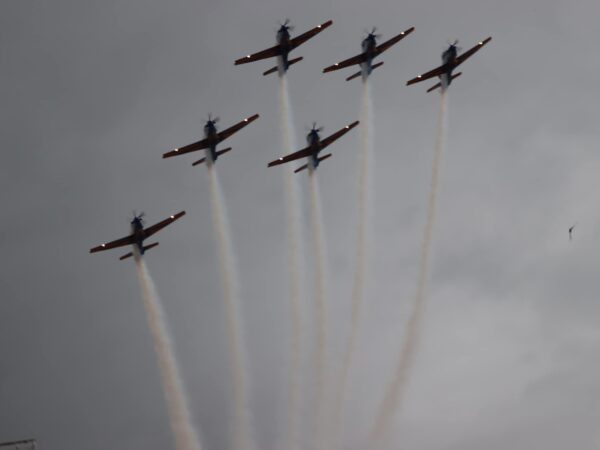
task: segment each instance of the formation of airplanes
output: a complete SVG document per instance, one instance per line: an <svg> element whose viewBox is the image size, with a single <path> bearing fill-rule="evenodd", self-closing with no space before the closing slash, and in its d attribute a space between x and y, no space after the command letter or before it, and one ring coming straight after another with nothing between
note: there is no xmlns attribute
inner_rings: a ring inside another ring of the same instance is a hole
<svg viewBox="0 0 600 450"><path fill-rule="evenodd" d="M319 34L332 25L333 21L329 20L293 38L289 35L293 28L287 18L280 26L276 35L276 45L253 54L249 54L236 60L234 64L239 65L272 58L277 58L277 65L265 71L262 75L267 75L277 72L281 75L287 71L291 65L301 61L303 57L289 59L289 53L305 42ZM219 156L229 152L232 148L216 149L219 144L259 118L259 114L254 114L219 132L217 126L219 118L210 116L204 126L204 138L196 142L169 151L163 154L163 159L203 150L205 151L205 156L191 164L195 166L204 163L210 166L216 162ZM377 41L380 37L374 27L361 42L362 53L327 67L323 69L323 74L358 65L361 69L345 79L349 81L360 76L367 78L374 69L382 66L383 62L374 63L374 59L412 33L416 29L412 27L378 45ZM323 128L318 128L315 123L307 135L307 146L291 154L283 156L268 163L268 168L305 158L307 162L294 170L295 174L304 170L315 171L321 162L331 157L331 153L319 156L323 150L358 125L360 121L354 121L322 140L319 134ZM144 241L157 232L185 215L185 211L182 211L145 229L142 214L134 216L131 222L131 233L125 237L93 247L90 253L132 245L134 250L120 257L123 260L133 256L135 252L142 255L148 250L157 246L158 242L144 245ZM449 87L452 81L463 73L452 74L454 70L493 39L489 36L461 55L456 40L442 54L442 65L410 80L405 84L410 85L437 77L440 81L426 91L430 92L439 88L444 91ZM573 226L568 232L571 237Z"/></svg>

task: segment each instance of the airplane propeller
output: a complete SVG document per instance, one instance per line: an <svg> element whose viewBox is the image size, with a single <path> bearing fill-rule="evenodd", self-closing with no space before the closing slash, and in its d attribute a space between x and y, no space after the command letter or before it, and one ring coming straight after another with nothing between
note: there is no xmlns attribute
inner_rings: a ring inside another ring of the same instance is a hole
<svg viewBox="0 0 600 450"><path fill-rule="evenodd" d="M292 25L290 25L290 19L288 18L286 18L283 23L280 23L280 26L288 30L288 31L292 31L294 30L294 26Z"/></svg>
<svg viewBox="0 0 600 450"><path fill-rule="evenodd" d="M375 26L373 26L371 31L370 32L366 29L363 31L369 36L371 36L377 39L381 38L381 34L377 34L376 31L377 31L377 27Z"/></svg>
<svg viewBox="0 0 600 450"><path fill-rule="evenodd" d="M213 123L214 124L218 123L220 119L219 115L213 118L211 113L209 113L208 116L208 121Z"/></svg>
<svg viewBox="0 0 600 450"><path fill-rule="evenodd" d="M463 50L462 49L462 48L457 46L457 45L459 42L459 40L458 39L454 39L453 43L449 38L447 41L447 42L449 46L457 47L455 48L459 51Z"/></svg>
<svg viewBox="0 0 600 450"><path fill-rule="evenodd" d="M132 211L133 219L133 220L137 220L136 219L142 222L143 222L143 218L145 215L145 213L144 212L140 212L140 214L137 214L135 210Z"/></svg>
<svg viewBox="0 0 600 450"><path fill-rule="evenodd" d="M317 128L317 123L315 122L313 122L312 126L309 131L315 131L319 132L323 131L324 127L322 126Z"/></svg>

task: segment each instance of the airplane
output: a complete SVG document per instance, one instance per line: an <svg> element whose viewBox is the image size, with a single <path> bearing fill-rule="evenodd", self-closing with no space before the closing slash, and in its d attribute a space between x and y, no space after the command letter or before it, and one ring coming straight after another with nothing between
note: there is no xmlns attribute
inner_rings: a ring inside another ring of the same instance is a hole
<svg viewBox="0 0 600 450"><path fill-rule="evenodd" d="M441 87L442 91L446 90L453 80L462 74L462 72L453 75L452 71L480 49L493 39L489 37L479 42L472 48L458 56L458 40L449 45L448 49L442 53L442 65L426 73L420 75L408 81L407 85L414 84L437 76L440 78L440 82L428 89L427 93Z"/></svg>
<svg viewBox="0 0 600 450"><path fill-rule="evenodd" d="M315 170L322 161L332 156L331 153L321 157L318 156L321 151L335 141L359 124L359 121L355 121L321 141L319 133L323 128L317 128L315 123L307 136L308 146L305 148L289 155L277 159L269 163L267 167L270 167L282 164L306 157L308 158L308 163L298 168L293 172L297 173L310 167L311 170Z"/></svg>
<svg viewBox="0 0 600 450"><path fill-rule="evenodd" d="M350 81L364 73L368 76L375 69L383 65L383 61L373 65L373 59L389 48L394 45L414 31L414 27L409 28L398 35L377 46L377 39L381 36L376 34L376 26L372 30L362 42L362 53L358 55L330 66L323 69L323 73L334 71L359 64L362 70L346 78L346 81Z"/></svg>
<svg viewBox="0 0 600 450"><path fill-rule="evenodd" d="M144 246L143 241L153 235L160 230L186 214L184 210L154 225L144 229L143 220L144 213L137 215L134 212L134 217L131 223L131 228L132 232L129 236L106 243L100 245L90 249L90 253L94 253L123 246L132 245L136 247L139 254L143 255L148 250L159 245L157 242ZM129 252L118 259L123 260L133 256L133 252Z"/></svg>
<svg viewBox="0 0 600 450"><path fill-rule="evenodd" d="M264 76L278 71L280 67L285 73L291 65L301 61L304 57L300 57L290 60L288 59L288 55L291 51L319 33L331 25L334 21L330 20L321 24L310 30L292 39L289 32L294 29L289 24L289 19L286 19L277 32L277 45L254 54L250 54L235 61L235 65L239 65L273 57L278 57L278 65L264 72Z"/></svg>
<svg viewBox="0 0 600 450"><path fill-rule="evenodd" d="M217 145L258 118L260 114L256 114L242 120L242 121L220 132L217 132L216 122L220 121L218 117L212 119L210 115L208 120L204 128L205 138L201 140L183 147L174 149L164 154L162 158L167 158L204 149L206 149L206 156L197 161L191 165L195 166L208 160L208 164L212 164L217 160L219 156L231 150L231 147L220 150L216 150Z"/></svg>

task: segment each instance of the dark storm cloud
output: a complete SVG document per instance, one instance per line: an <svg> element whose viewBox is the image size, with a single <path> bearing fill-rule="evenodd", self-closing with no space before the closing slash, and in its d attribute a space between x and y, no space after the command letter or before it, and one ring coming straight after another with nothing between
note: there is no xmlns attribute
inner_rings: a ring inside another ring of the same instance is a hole
<svg viewBox="0 0 600 450"><path fill-rule="evenodd" d="M405 80L436 65L447 39L458 37L464 49L490 34L495 40L464 66L464 75L453 84L448 99L448 143L443 162L439 213L435 231L432 280L424 337L407 398L396 422L395 443L412 448L598 448L599 393L598 388L597 280L598 188L596 75L600 69L595 32L599 6L594 2L535 1L373 2L331 0L322 2L224 1L35 2L5 1L0 16L0 114L3 144L0 182L4 217L0 241L5 255L0 282L0 441L36 436L42 449L173 448L157 368L132 266L118 262L116 254L88 255L91 245L126 234L131 209L144 210L150 222L184 208L189 215L159 235L160 245L146 259L165 304L193 414L209 450L228 448L229 389L224 322L209 210L206 172L190 166L191 159L161 160L161 153L199 138L208 112L221 116L222 127L258 111L262 118L230 140L233 151L218 161L238 253L251 380L251 400L259 448L276 449L282 439L288 319L285 279L283 175L265 164L281 153L277 116L276 80L260 76L270 63L233 67L234 58L272 45L278 22L290 16L299 33L331 17L335 25L295 52L306 59L290 70L289 79L298 143L306 126L316 120L330 132L359 117L359 86L343 82L343 74L321 74L321 68L358 51L363 29L376 25L386 38L414 24L415 33L383 56L386 65L373 74L376 184L372 285L348 403L346 447L361 448L392 370L415 287L418 249L424 221L438 99L420 86L404 87ZM332 148L335 156L319 169L330 264L331 335L339 342L347 328L354 249L358 137L353 135ZM576 219L580 224L570 245L566 230Z"/></svg>

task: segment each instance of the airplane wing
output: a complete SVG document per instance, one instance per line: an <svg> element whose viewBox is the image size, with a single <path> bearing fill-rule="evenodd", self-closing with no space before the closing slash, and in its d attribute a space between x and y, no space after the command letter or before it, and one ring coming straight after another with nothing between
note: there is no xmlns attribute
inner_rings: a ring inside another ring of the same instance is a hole
<svg viewBox="0 0 600 450"><path fill-rule="evenodd" d="M291 154L277 159L269 163L267 167L271 167L289 162L306 157L310 156L312 153L312 147L307 147L303 149Z"/></svg>
<svg viewBox="0 0 600 450"><path fill-rule="evenodd" d="M434 77L439 76L446 72L449 68L449 64L445 64L430 71L420 75L408 81L407 81L406 85L414 84Z"/></svg>
<svg viewBox="0 0 600 450"><path fill-rule="evenodd" d="M415 27L411 27L398 35L381 44L376 47L376 55L378 55L397 43L414 31Z"/></svg>
<svg viewBox="0 0 600 450"><path fill-rule="evenodd" d="M358 55L340 62L330 66L323 69L323 73L325 73L337 70L358 64L362 63L366 61L366 54L362 53Z"/></svg>
<svg viewBox="0 0 600 450"><path fill-rule="evenodd" d="M134 244L133 235L131 235L126 237L109 242L95 247L90 249L90 253L93 253L106 250L124 246Z"/></svg>
<svg viewBox="0 0 600 450"><path fill-rule="evenodd" d="M144 229L144 239L148 238L163 228L169 225L178 219L186 214L185 210L171 216L164 220L156 224Z"/></svg>
<svg viewBox="0 0 600 450"><path fill-rule="evenodd" d="M240 122L227 129L222 131L218 133L218 143L224 140L243 128L253 121L260 117L258 113L254 115L244 119Z"/></svg>
<svg viewBox="0 0 600 450"><path fill-rule="evenodd" d="M357 126L359 124L359 120L354 122L346 126L337 132L324 139L320 141L320 145L321 149L323 149L341 137L353 128Z"/></svg>
<svg viewBox="0 0 600 450"><path fill-rule="evenodd" d="M208 139L204 139L188 145L183 147L174 149L168 152L163 154L163 158L167 158L175 156L208 148L209 144Z"/></svg>
<svg viewBox="0 0 600 450"><path fill-rule="evenodd" d="M290 50L295 48L302 44L322 31L326 28L333 24L333 20L328 21L319 25L312 29L290 40Z"/></svg>
<svg viewBox="0 0 600 450"><path fill-rule="evenodd" d="M455 65L457 66L461 64L467 59L474 54L486 44L492 40L492 39L493 38L489 37L484 40L477 43L474 47L458 56L457 56Z"/></svg>
<svg viewBox="0 0 600 450"><path fill-rule="evenodd" d="M252 54L246 56L235 61L234 65L238 65L256 61L269 58L274 57L279 55L281 50L279 44L272 47L262 51Z"/></svg>

